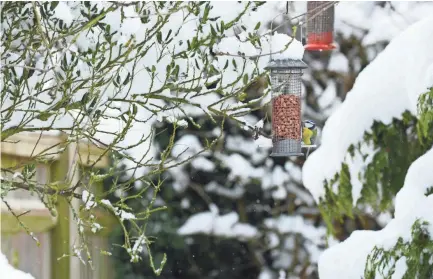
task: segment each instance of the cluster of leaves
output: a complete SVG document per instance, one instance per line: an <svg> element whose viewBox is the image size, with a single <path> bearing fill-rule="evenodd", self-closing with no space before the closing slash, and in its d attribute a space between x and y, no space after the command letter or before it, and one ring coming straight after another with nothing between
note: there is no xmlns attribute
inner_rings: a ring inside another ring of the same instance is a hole
<svg viewBox="0 0 433 279"><path fill-rule="evenodd" d="M245 69L247 63L257 64L254 59L248 60L237 54L227 60L224 67L217 69L213 62L218 59L212 49L248 12L257 10L265 2L247 2L237 16L226 22L217 17L210 17L211 2L55 2L1 2L2 35L1 68L2 81L1 96L1 140L6 143L22 132L42 133L47 131L66 134L60 148L54 146L21 162L17 165L1 170L12 174L35 164L48 164L53 155L61 155L73 145L74 159L69 170L65 169L65 177L44 185L30 183L26 172L23 179L6 184L2 178L2 195L17 189L35 192L55 215L55 200L65 198L70 203L73 198L84 199L79 189L87 191L90 205L106 208L117 217L125 234L123 246L135 262L140 259L134 251L134 236L145 238L145 222L152 213L162 209L154 204L162 184L162 178L155 182L154 176L158 177L168 169L192 159L174 162L168 156L173 146L173 139L157 158L147 159L151 148L148 143L155 133L143 131L133 142L123 143L128 134L142 124L150 123L150 118L168 114L174 111L190 120L189 124L200 127L188 114L187 108L198 108L218 126L223 124L225 117L234 118L234 112L242 108L244 112L249 108L221 106L223 102L232 98L236 100L238 94L260 75L256 65L254 70L248 73ZM78 181L72 183L72 177L79 169L77 143L88 141L101 148L103 153L89 168L81 169ZM119 183L117 179L111 181L110 188L100 195L95 195L94 189L89 186L111 177L118 177L120 162L129 161L127 171L134 174L127 182ZM121 217L120 210L129 211L126 200L140 199L148 191L151 195L151 202L140 212L134 212L135 218L126 220ZM106 19L119 16L121 25L132 18L146 25L138 34L123 34L121 28L116 27ZM74 220L79 224L79 234L85 244L85 237L80 225L95 223L85 204L73 211ZM135 181L143 188L135 195L119 199L110 206L104 203L104 196L116 192L126 192ZM176 41L179 34L186 31L181 29L189 22L195 20L197 24L193 34L184 40ZM200 104L193 99L214 93L223 97L214 103ZM227 68L236 70L237 79L228 84L220 83ZM103 171L97 169L96 164L109 154L113 158L111 167ZM121 123L117 131L105 130L102 126L103 121ZM59 15L57 9L59 5L67 5L70 14ZM258 23L247 39L255 45ZM139 146L143 146L138 156L132 156L130 152ZM180 15L180 24L170 26L170 21ZM151 267L156 274L161 272L161 268L155 269L151 259ZM216 141L206 143L205 149L209 149ZM149 82L141 80L144 72ZM242 59L242 65L238 64L236 57ZM146 245L152 242L145 240Z"/></svg>
<svg viewBox="0 0 433 279"><path fill-rule="evenodd" d="M410 165L433 145L433 122L432 118L433 110L432 102L433 90L429 91L420 95L419 102L419 115L415 116L407 111L402 114L401 119L394 118L391 123L386 125L376 120L369 131L364 134L364 141L350 147L348 153L352 156L361 155L365 161L368 154L362 154L361 147L364 143L372 146L375 152L370 162L366 164L365 171L358 175L363 184L360 198L358 199L356 208L353 207L351 176L347 163L342 163L341 171L334 176L330 181L325 181L326 193L319 206L330 232L335 233L333 226L333 220L342 221L345 216L354 218L364 214L362 208L368 205L377 212L393 212L393 199L403 185L406 173ZM336 184L338 187L338 191L333 190Z"/></svg>
<svg viewBox="0 0 433 279"><path fill-rule="evenodd" d="M392 278L396 268L396 264L399 260L403 260L407 268L402 278L404 279L415 278L429 278L433 273L433 266L431 263L433 260L433 241L432 237L429 233L428 227L429 223L418 220L412 226L411 240L406 241L400 237L394 247L388 250L376 246L368 256L363 279L373 279L380 275L380 277L388 279Z"/></svg>

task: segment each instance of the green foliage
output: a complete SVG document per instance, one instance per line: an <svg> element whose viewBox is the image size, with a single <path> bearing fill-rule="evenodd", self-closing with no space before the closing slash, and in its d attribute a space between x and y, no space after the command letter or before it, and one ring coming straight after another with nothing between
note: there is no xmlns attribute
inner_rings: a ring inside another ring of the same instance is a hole
<svg viewBox="0 0 433 279"><path fill-rule="evenodd" d="M391 279L395 271L395 268L397 261L402 260L406 263L407 269L402 279L423 278L430 278L433 274L433 266L431 263L433 260L433 240L428 230L428 223L417 220L412 227L411 240L405 240L400 237L394 247L388 250L386 250L380 247L375 247L368 257L363 279L376 279L380 274L380 278Z"/></svg>
<svg viewBox="0 0 433 279"><path fill-rule="evenodd" d="M352 218L356 215L362 214L362 208L367 205L372 207L377 212L392 212L392 200L403 185L407 170L412 163L429 149L433 144L433 88L430 91L420 95L418 107L418 116L412 115L409 111L405 111L400 118L394 118L390 124L375 121L370 130L364 134L363 141L351 146L347 152L352 156L361 156L366 164L364 170L358 174L358 178L362 183L361 195L354 208L352 200L352 186L350 181L351 175L346 163L342 164L341 171L335 175L333 179L324 182L326 193L319 206L330 232L334 234L333 219L342 222L344 215ZM374 155L368 160L368 154L363 154L362 144L371 145L375 151Z"/></svg>
<svg viewBox="0 0 433 279"><path fill-rule="evenodd" d="M151 158L149 143L154 136L153 130L137 132L137 127L145 123L150 126L155 119L161 117L177 125L177 118L186 118L193 127L201 127L189 115L191 107L202 110L205 117L211 119L213 127L223 126L226 118L234 118L238 109L249 110L244 107L227 107L223 102L233 100L261 74L257 66L258 57L243 60L245 53L215 54L212 49L248 14L257 9L266 2L240 2L241 9L225 21L214 15L212 2L83 2L1 2L1 97L1 141L4 142L23 132L37 133L41 136L47 131L65 135L60 149L57 144L39 153L32 154L17 167L3 170L10 176L15 175L16 169L24 169L19 182L2 181L2 197L10 191L20 189L35 192L49 209L53 209L58 197L82 200L85 192L87 204L72 210L72 215L78 226L80 245L72 249L84 264L79 253L87 254L86 263L91 261L83 232L85 227L96 228L97 218L91 218L90 210L96 207L114 215L124 235L120 243L134 263L142 259L139 249L149 249L154 240L147 237L146 223L154 213L167 207L155 205L163 183L163 173L190 160L168 161L177 129L172 130L158 158ZM41 185L29 181L34 177L34 163L64 155L71 155L72 161L61 178ZM75 144L92 143L99 156L89 168L80 168L77 158L82 155ZM116 192L126 193L137 181L143 188L129 196L119 198L110 204L103 198ZM255 23L251 26L241 28L250 33L244 43L260 44L258 31L260 24ZM118 172L121 161L129 160L128 171L136 175L118 183ZM162 264L155 268L152 253L148 257L153 274L159 275L166 260L164 253L155 256ZM236 71L237 79L229 84L221 82L231 61ZM128 202L134 199L140 200L146 197L150 201L137 212L132 212ZM95 165L112 155L111 167L101 171ZM108 179L109 187L97 194L93 186ZM130 33L121 29L132 21L138 29ZM227 59L227 67L221 70L215 62L219 59ZM206 96L215 94L223 99L215 101L211 98L206 104ZM203 149L208 149L217 142L207 141ZM73 179L75 171L80 173L78 180ZM55 9L63 5L61 12ZM189 37L179 36L187 32ZM214 86L205 88L204 83Z"/></svg>
<svg viewBox="0 0 433 279"><path fill-rule="evenodd" d="M418 135L420 136L420 140L422 144L428 146L432 139L433 135L433 96L433 86L428 93L420 95L418 105L419 120L418 131Z"/></svg>

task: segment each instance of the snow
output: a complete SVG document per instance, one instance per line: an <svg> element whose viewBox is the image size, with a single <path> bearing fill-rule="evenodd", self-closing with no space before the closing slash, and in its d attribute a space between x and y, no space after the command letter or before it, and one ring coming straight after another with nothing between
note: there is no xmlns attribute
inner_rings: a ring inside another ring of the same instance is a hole
<svg viewBox="0 0 433 279"><path fill-rule="evenodd" d="M352 176L357 177L360 169L359 159L351 159L347 151L351 144L355 144L362 141L364 132L369 131L374 120L381 121L386 124L391 122L393 116L398 118L406 109L416 115L418 95L426 92L431 83L433 64L433 55L430 44L433 40L433 19L427 18L414 24L394 39L382 53L360 73L352 89L347 95L346 100L337 108L324 125L321 137L321 146L309 156L303 167L303 183L310 191L317 202L324 194L323 180L332 178L339 171L343 162L348 162ZM354 202L359 198L360 185L355 183L353 188ZM410 49L410 55L400 55L403 49ZM368 145L364 148L369 149Z"/></svg>
<svg viewBox="0 0 433 279"><path fill-rule="evenodd" d="M321 92L318 99L318 104L322 110L322 117L324 116L329 117L341 104L341 102L339 98L337 98L337 85L335 81L329 81L325 90L323 91L320 89L314 90L317 92Z"/></svg>
<svg viewBox="0 0 433 279"><path fill-rule="evenodd" d="M272 279L274 278L273 275L272 271L266 268L267 269L262 270L260 274L259 275L258 279Z"/></svg>
<svg viewBox="0 0 433 279"><path fill-rule="evenodd" d="M335 278L335 274L339 274L343 278L359 278L363 275L367 257L375 246L381 247L385 249L391 249L396 243L400 236L405 243L411 240L411 227L418 218L429 223L427 229L430 235L433 235L433 200L433 195L426 197L424 194L428 186L433 184L433 172L430 171L433 164L433 148L415 161L410 167L407 173L403 187L397 195L395 206L395 218L387 224L385 228L379 231L356 231L352 233L350 237L343 242L330 248L323 253L319 260L319 274L321 279ZM395 277L400 276L406 271L406 265L402 262L397 264Z"/></svg>
<svg viewBox="0 0 433 279"><path fill-rule="evenodd" d="M345 161L348 163L349 171L352 174L350 180L352 187L352 191L353 205L356 205L356 203L361 196L361 192L364 181L364 176L365 166L371 163L376 152L373 147L365 143L361 144L360 152L356 152L353 157L347 156ZM362 174L360 175L354 175L356 174Z"/></svg>
<svg viewBox="0 0 433 279"><path fill-rule="evenodd" d="M361 31L367 32L363 39L363 44L372 44L383 41L389 41L421 18L425 18L429 16L433 13L433 3L429 2L405 1L395 1L391 2L396 11L392 11L388 6L383 8L379 6L374 2L349 1L339 2L335 10L336 15L335 28L346 37L353 35L362 35Z"/></svg>
<svg viewBox="0 0 433 279"><path fill-rule="evenodd" d="M193 158L191 162L193 168L198 170L207 171L214 171L215 167L214 163L203 156L207 154L207 151L203 152L204 148L197 136L191 134L187 134L182 136L175 142L171 151L171 156L174 158L174 162L168 164L173 165L189 159L195 155L199 152L202 152L201 156ZM188 185L190 181L189 177L185 171L186 164L182 164L177 166L169 168L168 171L172 176L177 178L172 185L176 191L183 191Z"/></svg>
<svg viewBox="0 0 433 279"><path fill-rule="evenodd" d="M194 155L198 152L203 150L204 147L203 147L196 136L189 134L187 134L178 139L175 143L172 149L171 153L174 158L178 158L180 160L184 160Z"/></svg>
<svg viewBox="0 0 433 279"><path fill-rule="evenodd" d="M292 59L297 60L303 58L304 50L302 43L293 38L292 38L285 34L277 33L277 32L272 35L266 35L261 37L261 43L262 47L259 49L251 44L247 44L240 42L247 39L247 34L244 32L238 35L242 41L240 41L235 37L230 37L222 39L221 41L215 49L215 52L218 52L232 54L234 49L248 56L256 56L272 54L272 59ZM263 61L267 62L270 58L267 58Z"/></svg>
<svg viewBox="0 0 433 279"><path fill-rule="evenodd" d="M287 195L287 192L284 186L290 179L290 175L280 166L275 166L273 169L271 174L269 175L264 176L262 180L262 188L265 189L272 188L270 187L276 186L277 190L272 193L273 197L278 200L282 200L286 199Z"/></svg>
<svg viewBox="0 0 433 279"><path fill-rule="evenodd" d="M20 178L24 178L22 174L19 172L15 172L13 175L13 179Z"/></svg>
<svg viewBox="0 0 433 279"><path fill-rule="evenodd" d="M265 222L265 226L270 229L275 229L281 234L292 233L296 233L301 234L307 239L316 245L322 245L326 237L326 228L322 227L316 227L311 224L301 216L289 216L282 214L278 218L266 219Z"/></svg>
<svg viewBox="0 0 433 279"><path fill-rule="evenodd" d="M74 18L74 16L73 16L70 8L67 4L66 2L58 2L58 4L54 11L54 16L58 18L60 18L68 25L70 25L72 22Z"/></svg>
<svg viewBox="0 0 433 279"><path fill-rule="evenodd" d="M195 214L188 218L184 225L178 229L178 233L181 235L205 234L230 238L235 238L243 240L254 238L258 236L258 230L254 227L248 224L239 222L239 216L235 211L224 215L219 215L216 209L212 211L203 212Z"/></svg>
<svg viewBox="0 0 433 279"><path fill-rule="evenodd" d="M360 142L365 131L369 131L374 119L388 124L393 117L399 117L406 108L415 115L418 97L432 85L433 53L430 48L433 37L433 18L426 18L412 25L394 39L388 46L358 77L353 88L344 102L328 120L324 127L321 147L309 157L304 166L303 173L304 184L311 192L317 202L323 195L323 180L331 178L340 168L342 162L348 162L351 174L355 178L365 163L358 158L350 159L347 155L347 149L350 144ZM397 195L395 201L395 217L381 231L355 231L342 243L332 246L321 255L319 261L319 274L321 279L334 278L336 273L342 278L359 278L363 276L367 257L375 246L389 250L396 244L400 237L406 242L411 241L411 229L416 219L429 222L427 229L432 236L433 232L433 195L426 197L425 193L428 187L433 184L433 173L431 169L433 162L433 148L417 159L409 168L402 188ZM407 269L404 259L397 263L394 278L401 278ZM353 194L355 202L360 195L361 183L352 181L354 190ZM371 147L363 146L365 152L371 156L374 152ZM401 55L402 50L406 50L406 55Z"/></svg>
<svg viewBox="0 0 433 279"><path fill-rule="evenodd" d="M135 242L133 248L127 251L131 254L131 262L134 262L139 259L139 253L143 252L144 249L147 241L146 236L143 234L141 234Z"/></svg>
<svg viewBox="0 0 433 279"><path fill-rule="evenodd" d="M346 73L349 72L349 63L348 59L343 53L339 52L333 52L330 59L327 69L331 71Z"/></svg>
<svg viewBox="0 0 433 279"><path fill-rule="evenodd" d="M195 169L204 171L211 172L215 170L215 164L211 161L203 157L197 157L191 161L191 164Z"/></svg>
<svg viewBox="0 0 433 279"><path fill-rule="evenodd" d="M395 264L395 270L391 278L392 279L403 279L404 273L405 273L407 269L406 260L407 260L405 256L402 256Z"/></svg>
<svg viewBox="0 0 433 279"><path fill-rule="evenodd" d="M257 142L260 142L260 140L255 140L251 137L247 139L240 135L228 135L226 138L226 149L233 151L238 152L242 154L251 156L251 161L253 164L257 164L261 162L268 157L268 150L264 148L260 149L257 149ZM271 140L266 138L266 141Z"/></svg>
<svg viewBox="0 0 433 279"><path fill-rule="evenodd" d="M218 195L232 199L238 199L242 197L245 192L245 190L242 186L238 185L236 185L232 188L225 187L220 185L216 182L212 181L205 185L204 189L208 192L212 193L216 193Z"/></svg>
<svg viewBox="0 0 433 279"><path fill-rule="evenodd" d="M215 157L222 161L223 165L230 169L230 173L228 179L232 180L237 177L241 179L242 181L246 181L250 178L261 178L264 174L264 170L261 168L256 168L244 157L239 154L235 153L230 155L220 154L215 154Z"/></svg>
<svg viewBox="0 0 433 279"><path fill-rule="evenodd" d="M10 265L8 260L4 254L0 252L0 267L2 278L25 279L35 279L33 276L20 270L16 269L11 265Z"/></svg>
<svg viewBox="0 0 433 279"><path fill-rule="evenodd" d="M133 213L127 212L123 210L119 210L115 213L118 215L119 215L121 220L124 221L122 220L127 220L136 219L136 217Z"/></svg>
<svg viewBox="0 0 433 279"><path fill-rule="evenodd" d="M88 192L87 190L83 190L82 195L82 200L85 204L86 211L87 210L89 210L97 205L95 201L94 200L94 195Z"/></svg>
<svg viewBox="0 0 433 279"><path fill-rule="evenodd" d="M95 233L103 228L102 227L100 224L96 223L91 223L91 230L94 234Z"/></svg>
<svg viewBox="0 0 433 279"><path fill-rule="evenodd" d="M112 205L110 201L106 199L103 199L99 202L104 205L110 209L115 213L115 215L119 216L121 221L127 220L136 219L136 217L133 213L127 212Z"/></svg>

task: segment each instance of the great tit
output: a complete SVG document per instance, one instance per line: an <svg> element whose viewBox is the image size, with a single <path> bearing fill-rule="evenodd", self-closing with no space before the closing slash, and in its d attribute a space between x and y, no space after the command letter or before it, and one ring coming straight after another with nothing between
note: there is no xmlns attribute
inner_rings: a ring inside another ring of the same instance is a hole
<svg viewBox="0 0 433 279"><path fill-rule="evenodd" d="M309 120L307 120L303 122L303 131L302 135L303 141L305 145L313 145L316 137L317 135L317 130L316 125L313 121Z"/></svg>

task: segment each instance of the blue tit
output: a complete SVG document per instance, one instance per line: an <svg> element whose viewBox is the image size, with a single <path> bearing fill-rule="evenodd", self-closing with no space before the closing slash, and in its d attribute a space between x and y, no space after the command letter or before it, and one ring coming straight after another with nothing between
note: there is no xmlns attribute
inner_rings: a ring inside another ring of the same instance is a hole
<svg viewBox="0 0 433 279"><path fill-rule="evenodd" d="M307 120L303 122L303 131L302 135L303 141L305 145L313 145L316 137L317 135L317 130L316 125L313 121L309 120Z"/></svg>

